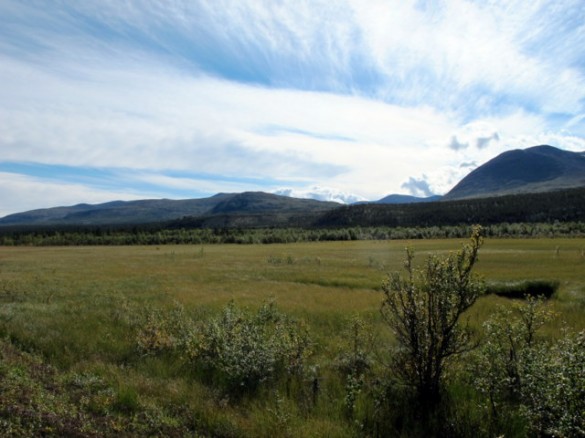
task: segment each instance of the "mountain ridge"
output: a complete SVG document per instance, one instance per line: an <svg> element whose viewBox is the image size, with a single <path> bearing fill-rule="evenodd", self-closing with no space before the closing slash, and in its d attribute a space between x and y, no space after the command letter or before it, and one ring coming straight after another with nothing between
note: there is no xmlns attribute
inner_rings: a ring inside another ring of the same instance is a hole
<svg viewBox="0 0 585 438"><path fill-rule="evenodd" d="M43 226L48 225L102 225L141 224L174 221L187 225L221 227L236 223L243 227L272 226L309 226L313 223L319 223L318 217L340 208L344 211L341 203L294 197L262 192L243 192L239 193L221 193L205 198L176 200L164 199L151 199L128 201L112 201L100 204L80 204L33 210L13 214L0 218L0 226L13 225ZM443 197L420 198L406 195L389 195L377 201L355 203L356 207L366 205L427 204L443 203L448 201L485 198L512 195L549 192L574 188L585 188L585 153L569 152L547 145L541 145L525 149L504 152L480 166L466 176Z"/></svg>
<svg viewBox="0 0 585 438"><path fill-rule="evenodd" d="M177 200L163 199L153 199L129 201L115 201L99 204L78 204L74 206L47 208L12 214L0 219L0 225L64 225L68 224L95 225L160 222L179 219L183 217L191 217L208 216L224 214L253 214L275 212L289 214L298 213L319 212L338 207L339 203L294 198L261 192L243 192L241 193L221 193L205 198Z"/></svg>

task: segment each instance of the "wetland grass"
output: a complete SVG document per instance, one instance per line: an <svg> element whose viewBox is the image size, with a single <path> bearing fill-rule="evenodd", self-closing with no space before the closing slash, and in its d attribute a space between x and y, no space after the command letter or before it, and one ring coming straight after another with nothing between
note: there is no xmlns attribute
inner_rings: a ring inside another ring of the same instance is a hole
<svg viewBox="0 0 585 438"><path fill-rule="evenodd" d="M456 251L466 239L441 240L324 242L263 245L201 245L105 247L0 247L0 331L3 353L0 372L5 390L0 417L15 430L30 431L33 423L11 418L6 404L15 403L16 388L31 386L30 397L44 415L46 425L55 436L79 425L62 413L77 403L80 418L88 418L88 436L93 432L139 434L246 436L353 436L361 434L356 418L374 418L375 408L362 392L355 400L356 415L351 419L344 415L345 380L333 366L347 342L344 332L353 317L365 320L383 346L393 342L380 317L381 285L388 272L402 270L406 246L413 247L421 262L426 254ZM179 351L146 356L137 349L136 336L149 311L157 310L167 315L180 306L189 320L198 323L218 314L231 301L252 314L266 302L275 301L280 311L306 324L314 345L306 376L293 385L280 381L238 401L200 380ZM565 327L573 331L585 330L585 260L582 255L583 239L487 239L479 254L476 272L489 283L508 285L536 280L559 286L545 305L557 316L543 328L543 336L556 339ZM496 295L483 296L467 313L471 325L478 331L499 306L510 306L510 300ZM467 402L466 390L451 388L462 407ZM479 414L469 406L458 413L478 421ZM381 372L385 358L381 353L373 365ZM49 367L48 375L36 372L37 367ZM40 405L50 394L54 403ZM38 378L53 382L38 386Z"/></svg>

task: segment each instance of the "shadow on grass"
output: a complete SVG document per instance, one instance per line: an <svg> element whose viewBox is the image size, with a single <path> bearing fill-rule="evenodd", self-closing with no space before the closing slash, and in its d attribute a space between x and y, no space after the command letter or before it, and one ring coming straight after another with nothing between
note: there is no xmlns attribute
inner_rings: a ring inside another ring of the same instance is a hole
<svg viewBox="0 0 585 438"><path fill-rule="evenodd" d="M487 285L487 293L492 294L511 299L524 299L527 297L543 297L546 299L550 299L556 292L560 286L560 282L556 280L524 280L520 281L500 283L491 283Z"/></svg>

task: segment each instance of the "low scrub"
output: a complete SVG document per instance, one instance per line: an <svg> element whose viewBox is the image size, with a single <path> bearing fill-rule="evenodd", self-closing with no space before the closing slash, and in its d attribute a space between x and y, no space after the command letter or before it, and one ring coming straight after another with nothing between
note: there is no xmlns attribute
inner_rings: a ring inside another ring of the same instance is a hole
<svg viewBox="0 0 585 438"><path fill-rule="evenodd" d="M247 314L231 302L224 309L221 315L205 323L197 337L191 351L191 359L195 366L205 372L214 383L218 383L234 395L255 391L261 383L272 380L281 375L298 375L302 373L306 357L310 354L311 341L305 328L301 324L278 311L274 304L266 304L255 314Z"/></svg>
<svg viewBox="0 0 585 438"><path fill-rule="evenodd" d="M265 382L274 381L279 377L299 376L303 374L306 359L311 353L312 342L304 324L289 317L278 310L274 303L265 304L255 313L243 311L234 302L230 302L219 315L196 321L188 317L180 306L168 312L154 311L147 314L137 333L136 346L142 356L169 354L183 357L203 380L224 390L231 395L236 396L254 392Z"/></svg>
<svg viewBox="0 0 585 438"><path fill-rule="evenodd" d="M197 432L188 426L188 419L169 415L159 406L149 406L141 404L135 391L128 388L118 391L99 376L92 374L66 373L48 364L42 356L24 352L4 338L0 340L0 436L7 437L40 436L51 437L142 436L191 436Z"/></svg>

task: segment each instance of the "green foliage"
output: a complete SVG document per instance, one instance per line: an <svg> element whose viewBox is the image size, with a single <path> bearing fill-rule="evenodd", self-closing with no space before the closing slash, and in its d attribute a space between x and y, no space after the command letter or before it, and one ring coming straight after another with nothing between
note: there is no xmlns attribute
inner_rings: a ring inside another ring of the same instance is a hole
<svg viewBox="0 0 585 438"><path fill-rule="evenodd" d="M293 375L302 373L306 358L311 354L311 342L306 328L301 324L280 313L272 303L264 305L254 316L244 312L231 302L224 309L221 315L210 320L202 328L195 347L192 352L192 360L195 365L210 373L213 381L222 385L231 393L236 394L255 391L261 383L271 380L280 375Z"/></svg>
<svg viewBox="0 0 585 438"><path fill-rule="evenodd" d="M344 399L344 405L345 415L350 419L354 418L356 410L358 397L363 390L372 372L373 364L373 357L376 347L376 342L375 333L372 326L357 316L353 316L349 321L343 335L344 343L342 350L337 359L336 366L340 372L345 381L344 390L345 394Z"/></svg>
<svg viewBox="0 0 585 438"><path fill-rule="evenodd" d="M383 217L374 223L355 226L359 221L320 227L293 227L285 226L277 228L233 227L215 228L168 228L163 225L138 225L131 227L58 227L0 227L0 245L11 246L69 246L92 245L100 246L115 245L166 245L189 244L195 245L212 244L274 244L304 242L416 239L461 238L468 236L470 227L465 221L455 221L440 225L416 222L390 225L394 222ZM488 237L585 237L585 219L554 221L546 222L492 221L484 226L484 235ZM202 246L198 252L199 258L205 254Z"/></svg>
<svg viewBox="0 0 585 438"><path fill-rule="evenodd" d="M348 322L347 327L343 334L344 343L342 347L342 351L337 358L337 367L343 375L349 375L358 376L366 374L373 367L373 357L376 346L376 338L373 326L357 316L353 316Z"/></svg>
<svg viewBox="0 0 585 438"><path fill-rule="evenodd" d="M171 353L188 348L192 336L196 328L194 322L185 313L183 306L176 302L174 308L169 312L165 312L158 308L148 310L137 331L136 342L137 349L141 355L155 355L163 353Z"/></svg>
<svg viewBox="0 0 585 438"><path fill-rule="evenodd" d="M523 381L521 388L521 413L526 419L530 433L553 436L585 436L585 332L581 332L575 335L566 334L560 341L551 345L541 344L537 347L529 348L526 352Z"/></svg>
<svg viewBox="0 0 585 438"><path fill-rule="evenodd" d="M136 340L137 349L142 356L166 354L178 356L186 356L193 366L204 374L210 382L223 388L233 395L239 395L256 391L262 383L284 376L302 376L308 358L312 351L312 343L305 325L279 312L274 303L265 304L254 314L243 311L232 301L223 310L220 315L196 322L186 315L182 306L178 305L170 311L164 312L159 309L149 311L138 328Z"/></svg>
<svg viewBox="0 0 585 438"><path fill-rule="evenodd" d="M416 392L386 366L400 363L391 347L396 342L379 311L380 269L400 270L404 242L349 242L263 246L202 246L87 248L3 248L0 252L0 334L0 390L0 436L324 436L419 436L480 437L582 436L584 335L561 331L561 318L577 333L585 327L582 239L491 239L480 249L481 263L476 266L486 278L504 284L530 278L561 279L559 291L546 301L509 301L493 295L480 298L458 322L459 330L472 334L464 325L466 315L479 347L464 355L453 355L445 360L440 404L424 412ZM247 363L268 363L269 373L249 384L229 377L218 354L205 360L198 356L212 337L227 351L250 348L263 353L256 358L237 353L231 365L246 370ZM448 251L458 249L459 241L448 240L409 241L418 254L434 254L440 262ZM406 231L417 237L448 231L447 229L386 229L389 238ZM415 280L425 279L427 262L416 258L412 264ZM238 306L232 305L230 325L223 321L229 299L237 299ZM367 237L383 229L356 228L356 236ZM489 319L499 304L504 303L508 313ZM505 233L532 232L510 225ZM252 347L259 343L269 346L279 354ZM212 231L208 234L222 240L230 235ZM286 237L283 230L273 230L272 238ZM260 304L273 296L280 305ZM251 333L249 342L242 334Z"/></svg>
<svg viewBox="0 0 585 438"><path fill-rule="evenodd" d="M539 329L555 316L545 307L543 300L529 297L525 303L515 305L513 309L502 309L485 323L486 338L481 347L474 355L469 367L473 383L484 396L483 406L487 414L488 432L501 433L514 416L522 417L531 436L582 436L585 432L585 337L585 332L574 335L567 333L557 342L547 342L538 336Z"/></svg>
<svg viewBox="0 0 585 438"><path fill-rule="evenodd" d="M449 358L470 350L474 346L469 328L459 324L459 319L466 310L471 307L483 292L482 284L471 276L471 271L477 259L478 251L482 243L481 228L477 227L473 231L470 244L463 247L459 252L443 257L432 255L428 257L424 268L416 269L413 264L413 252L408 249L405 264L406 278L397 273L392 274L383 285L384 298L381 309L383 317L395 335L399 346L394 351L393 370L406 383L414 387L420 400L426 403L434 404L439 401L443 374Z"/></svg>
<svg viewBox="0 0 585 438"><path fill-rule="evenodd" d="M47 437L78 436L184 436L197 435L183 419L168 417L159 406L145 406L140 404L136 390L129 387L121 388L116 392L111 385L95 374L81 373L65 374L45 362L43 358L30 353L24 353L3 338L0 342L0 436L7 437L40 436Z"/></svg>
<svg viewBox="0 0 585 438"><path fill-rule="evenodd" d="M112 405L113 409L121 413L126 414L131 414L136 412L140 409L140 404L138 394L134 388L126 386L121 386L118 390L115 399L114 403Z"/></svg>
<svg viewBox="0 0 585 438"><path fill-rule="evenodd" d="M276 265L288 264L290 265L295 264L295 260L292 255L281 256L277 256L271 255L266 259L269 264Z"/></svg>
<svg viewBox="0 0 585 438"><path fill-rule="evenodd" d="M585 203L585 188L580 188L547 192L448 201L444 200L437 202L406 204L361 204L337 208L324 213L316 224L323 227L346 227L358 225L362 227L390 226L395 227L412 227L427 228L479 223L487 225L523 223L527 224L546 223L551 224L558 223L581 222L585 221L585 211L582 207Z"/></svg>

